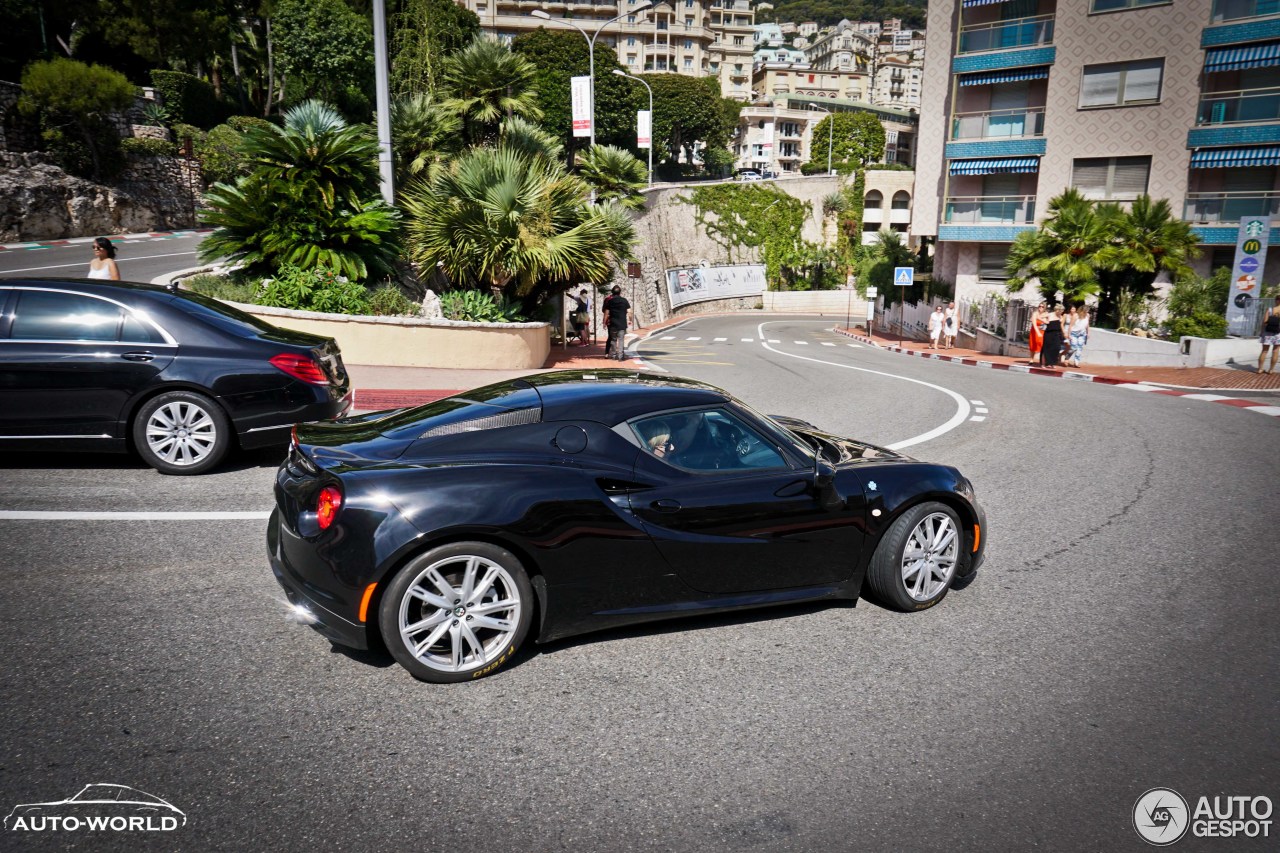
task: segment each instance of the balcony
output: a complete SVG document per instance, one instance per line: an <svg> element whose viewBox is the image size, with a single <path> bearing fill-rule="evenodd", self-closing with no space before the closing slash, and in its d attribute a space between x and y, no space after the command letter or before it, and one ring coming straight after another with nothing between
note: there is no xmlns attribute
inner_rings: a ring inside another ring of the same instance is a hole
<svg viewBox="0 0 1280 853"><path fill-rule="evenodd" d="M1197 125L1211 125L1241 123L1255 123L1280 121L1280 88L1262 88L1257 89L1204 93L1201 98L1197 119Z"/></svg>
<svg viewBox="0 0 1280 853"><path fill-rule="evenodd" d="M1280 192L1191 192L1187 194L1184 209L1183 219L1191 223L1204 224L1227 222L1239 222L1242 218L1252 216L1267 216L1276 217L1280 212Z"/></svg>
<svg viewBox="0 0 1280 853"><path fill-rule="evenodd" d="M1020 196L954 196L946 198L943 222L949 224L1004 225L1033 224L1036 198L1033 194Z"/></svg>
<svg viewBox="0 0 1280 853"><path fill-rule="evenodd" d="M1040 15L1007 20L961 26L957 54L962 54L1051 45L1053 43L1054 15Z"/></svg>
<svg viewBox="0 0 1280 853"><path fill-rule="evenodd" d="M1211 16L1211 20L1214 24L1252 18L1275 16L1280 13L1280 0L1214 0Z"/></svg>
<svg viewBox="0 0 1280 853"><path fill-rule="evenodd" d="M1044 107L1027 107L1013 109L981 111L955 114L952 119L951 140L978 140L1044 136Z"/></svg>

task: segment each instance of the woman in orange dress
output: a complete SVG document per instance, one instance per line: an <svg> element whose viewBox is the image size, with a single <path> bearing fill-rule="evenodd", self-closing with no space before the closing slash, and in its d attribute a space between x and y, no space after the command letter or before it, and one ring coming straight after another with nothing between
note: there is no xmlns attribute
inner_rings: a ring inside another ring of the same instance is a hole
<svg viewBox="0 0 1280 853"><path fill-rule="evenodd" d="M1028 333L1028 341L1030 353L1028 364L1037 365L1044 341L1044 332L1048 319L1047 305L1042 301L1037 307L1031 318Z"/></svg>

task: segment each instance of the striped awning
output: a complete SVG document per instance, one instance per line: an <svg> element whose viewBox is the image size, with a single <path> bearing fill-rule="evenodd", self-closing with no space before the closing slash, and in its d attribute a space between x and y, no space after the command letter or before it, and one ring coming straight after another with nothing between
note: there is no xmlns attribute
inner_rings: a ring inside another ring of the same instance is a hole
<svg viewBox="0 0 1280 853"><path fill-rule="evenodd" d="M998 3L1005 2L1008 0L963 0L962 7L967 8L988 5L992 5Z"/></svg>
<svg viewBox="0 0 1280 853"><path fill-rule="evenodd" d="M950 168L950 175L981 175L1011 173L1038 173L1039 157L1020 157L1013 158L958 160L951 161Z"/></svg>
<svg viewBox="0 0 1280 853"><path fill-rule="evenodd" d="M1280 41L1212 49L1206 52L1204 71L1210 73L1280 65Z"/></svg>
<svg viewBox="0 0 1280 853"><path fill-rule="evenodd" d="M1280 165L1280 146L1260 146L1262 147L1240 148L1203 149L1192 152L1190 166L1194 168L1221 168Z"/></svg>
<svg viewBox="0 0 1280 853"><path fill-rule="evenodd" d="M1047 79L1049 75L1049 66L1044 66L1025 68L1016 68L959 76L959 86L969 86L1040 79Z"/></svg>

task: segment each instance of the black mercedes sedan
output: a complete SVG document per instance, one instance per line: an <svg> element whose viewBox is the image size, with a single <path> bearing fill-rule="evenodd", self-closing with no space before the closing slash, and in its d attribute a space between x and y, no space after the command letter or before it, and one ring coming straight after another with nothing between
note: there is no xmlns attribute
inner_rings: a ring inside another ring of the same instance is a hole
<svg viewBox="0 0 1280 853"><path fill-rule="evenodd" d="M352 392L337 345L332 339L277 327L216 300L175 288L122 282L50 279L0 279L0 450L135 450L149 465L166 474L198 474L215 467L234 446L249 448L286 443L294 423L342 416L351 408Z"/></svg>
<svg viewBox="0 0 1280 853"><path fill-rule="evenodd" d="M684 379L620 370L549 372L484 387L423 406L298 427L277 477L267 542L270 565L298 616L335 643L362 649L382 645L417 678L450 683L489 675L510 661L531 630L540 642L630 623L804 601L859 598L865 590L889 608L920 611L940 602L955 582L969 580L984 558L985 518L968 480L951 466L920 462L883 448L829 434L799 419L762 416L718 388Z"/></svg>

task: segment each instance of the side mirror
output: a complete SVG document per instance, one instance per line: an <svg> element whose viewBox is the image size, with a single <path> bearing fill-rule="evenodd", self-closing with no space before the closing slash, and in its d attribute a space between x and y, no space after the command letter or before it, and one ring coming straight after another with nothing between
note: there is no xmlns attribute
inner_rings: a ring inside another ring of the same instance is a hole
<svg viewBox="0 0 1280 853"><path fill-rule="evenodd" d="M834 466L825 460L819 457L815 464L814 489L816 498L823 507L831 508L832 504L839 502L839 496L835 487L835 478L836 472Z"/></svg>

